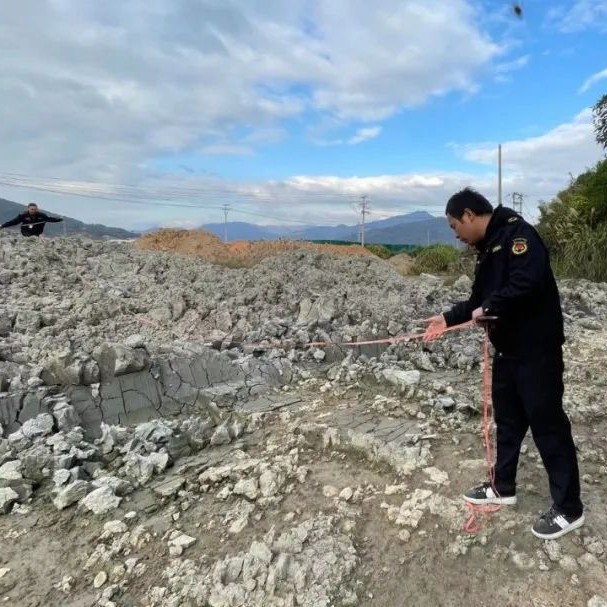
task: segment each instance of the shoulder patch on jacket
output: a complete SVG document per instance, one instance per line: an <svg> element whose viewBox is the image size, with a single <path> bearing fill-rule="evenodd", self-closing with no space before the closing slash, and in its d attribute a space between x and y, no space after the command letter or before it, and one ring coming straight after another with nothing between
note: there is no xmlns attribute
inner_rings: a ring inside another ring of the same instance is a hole
<svg viewBox="0 0 607 607"><path fill-rule="evenodd" d="M528 249L528 244L527 239L523 238L517 238L513 240L512 253L516 255L520 255L526 253Z"/></svg>
<svg viewBox="0 0 607 607"><path fill-rule="evenodd" d="M516 216L513 216L508 219L508 223L513 223L518 221L520 219Z"/></svg>

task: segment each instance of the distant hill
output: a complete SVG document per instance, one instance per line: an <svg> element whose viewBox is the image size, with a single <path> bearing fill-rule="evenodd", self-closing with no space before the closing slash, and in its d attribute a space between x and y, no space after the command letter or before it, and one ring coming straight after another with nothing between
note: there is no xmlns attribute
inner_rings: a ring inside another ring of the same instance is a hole
<svg viewBox="0 0 607 607"><path fill-rule="evenodd" d="M264 226L243 222L229 222L227 225L228 236L230 240L256 240L277 239L280 235L280 231ZM224 223L212 223L200 226L205 230L214 234L223 239L225 232L225 227Z"/></svg>
<svg viewBox="0 0 607 607"><path fill-rule="evenodd" d="M457 241L453 232L444 218L434 218L421 221L397 224L390 227L370 229L365 230L365 242L369 243L384 244L399 244L420 245L425 246L431 244L442 243L455 245ZM352 236L354 240L358 238L358 232L354 232Z"/></svg>
<svg viewBox="0 0 607 607"><path fill-rule="evenodd" d="M94 239L108 238L123 239L133 239L138 237L137 233L118 228L110 227L100 224L89 224L68 217L64 217L64 221L60 223L50 223L45 226L44 234L50 236L60 236L66 234L78 234L87 236ZM26 210L26 206L4 199L0 198L0 223L3 223L13 218ZM58 215L50 211L47 213L52 216ZM18 226L10 229L19 231ZM45 209L41 208L44 213Z"/></svg>
<svg viewBox="0 0 607 607"><path fill-rule="evenodd" d="M408 214L395 216L387 219L368 222L365 229L365 240L369 243L425 245L436 243L454 244L456 240L444 217L435 217L423 210ZM276 240L280 238L311 240L334 240L359 241L359 227L355 225L317 226L313 225L295 228L291 226L261 226L244 222L227 222L227 234L229 240ZM204 224L200 228L215 234L223 239L226 226L222 223Z"/></svg>

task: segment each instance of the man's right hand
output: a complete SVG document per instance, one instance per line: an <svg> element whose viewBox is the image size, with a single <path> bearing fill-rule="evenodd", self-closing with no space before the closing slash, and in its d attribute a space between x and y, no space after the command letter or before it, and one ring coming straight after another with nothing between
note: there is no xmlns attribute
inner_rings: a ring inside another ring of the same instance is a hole
<svg viewBox="0 0 607 607"><path fill-rule="evenodd" d="M440 314L423 320L429 325L426 330L422 339L425 342L431 341L441 336L447 328L446 321L444 315Z"/></svg>

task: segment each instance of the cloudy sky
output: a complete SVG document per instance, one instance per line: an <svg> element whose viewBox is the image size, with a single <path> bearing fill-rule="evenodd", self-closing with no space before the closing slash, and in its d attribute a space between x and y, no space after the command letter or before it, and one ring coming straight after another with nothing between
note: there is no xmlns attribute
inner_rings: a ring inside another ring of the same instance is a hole
<svg viewBox="0 0 607 607"><path fill-rule="evenodd" d="M498 0L99 0L21 0L0 3L0 196L23 203L36 199L47 210L89 221L130 228L164 225L190 226L223 219L222 205L230 204L229 220L293 225L356 223L359 197L368 196L373 220L422 209L439 215L450 192L471 184L497 200L497 143L503 143L505 200L515 191L525 194L525 212L533 219L539 201L549 199L571 179L603 157L594 140L590 107L607 91L607 0L524 0L522 20L514 14L511 3Z"/></svg>

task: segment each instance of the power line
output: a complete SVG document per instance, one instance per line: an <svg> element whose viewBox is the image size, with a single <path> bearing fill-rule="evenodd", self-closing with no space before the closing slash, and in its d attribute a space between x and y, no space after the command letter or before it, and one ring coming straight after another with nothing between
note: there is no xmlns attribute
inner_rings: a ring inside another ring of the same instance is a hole
<svg viewBox="0 0 607 607"><path fill-rule="evenodd" d="M207 210L225 211L228 202L221 204L228 196L233 203L235 198L244 203L258 203L275 202L282 197L290 204L306 203L321 204L327 202L352 204L352 194L347 194L305 191L300 192L260 191L243 191L242 187L229 187L212 184L200 184L195 187L186 187L173 185L144 187L120 184L108 185L100 182L84 181L70 182L57 178L34 178L21 174L0 172L0 185L11 187L89 199L105 200L111 202L125 202L129 204L160 208L167 207ZM277 216L272 214L239 209L235 206L230 206L230 211L241 214L292 224L309 225L309 222ZM367 195L363 196L362 219L363 225L368 211ZM213 198L215 204L201 203L200 198L205 195ZM363 233L360 241L364 241Z"/></svg>

